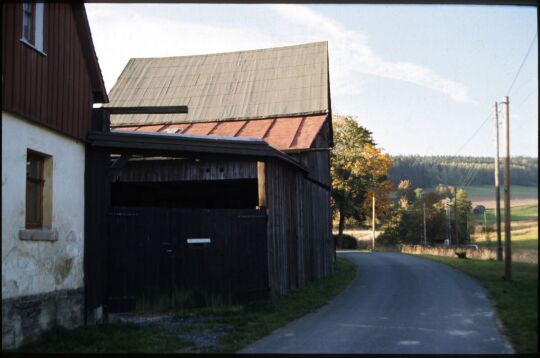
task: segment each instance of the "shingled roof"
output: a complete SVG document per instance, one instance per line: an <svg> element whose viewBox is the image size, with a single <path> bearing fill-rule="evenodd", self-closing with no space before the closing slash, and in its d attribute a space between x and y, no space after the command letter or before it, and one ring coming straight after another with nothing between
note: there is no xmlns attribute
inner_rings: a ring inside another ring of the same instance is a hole
<svg viewBox="0 0 540 358"><path fill-rule="evenodd" d="M314 116L292 117L252 120L222 121L196 123L148 125L124 127L114 127L118 130L142 132L164 133L188 135L195 135L214 136L236 138L255 138L263 140L276 149L283 151L291 151L310 148L323 125L326 119L326 115L312 115Z"/></svg>
<svg viewBox="0 0 540 358"><path fill-rule="evenodd" d="M111 115L111 126L140 126L203 122L237 121L270 118L279 118L328 114L330 110L328 62L328 47L326 41L292 46L246 51L190 56L158 58L131 58L109 94L110 106L119 107L187 105L190 110L188 114L141 114Z"/></svg>

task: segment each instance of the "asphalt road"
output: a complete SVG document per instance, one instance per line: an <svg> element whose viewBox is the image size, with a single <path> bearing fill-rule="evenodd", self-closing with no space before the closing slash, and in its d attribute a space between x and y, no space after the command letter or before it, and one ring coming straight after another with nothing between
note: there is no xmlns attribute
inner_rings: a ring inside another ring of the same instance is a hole
<svg viewBox="0 0 540 358"><path fill-rule="evenodd" d="M507 340L502 336L498 327L493 309L488 300L486 291L468 276L450 267L412 256L395 253L376 253L346 252L338 255L351 259L358 266L358 275L349 288L339 295L328 305L291 323L240 351L240 353L401 353L407 354L428 353L514 353Z"/></svg>

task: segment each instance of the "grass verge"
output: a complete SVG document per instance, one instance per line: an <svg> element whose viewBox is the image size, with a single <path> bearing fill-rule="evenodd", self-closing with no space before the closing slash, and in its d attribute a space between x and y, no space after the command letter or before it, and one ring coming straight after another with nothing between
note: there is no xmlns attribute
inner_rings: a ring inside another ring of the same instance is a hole
<svg viewBox="0 0 540 358"><path fill-rule="evenodd" d="M471 260L425 255L417 255L431 260L451 266L462 271L475 279L488 290L493 300L497 314L504 326L504 332L509 338L513 344L517 353L533 353L538 351L538 264L533 264L513 262L512 267L513 280L509 282L504 280L504 262L493 261Z"/></svg>
<svg viewBox="0 0 540 358"><path fill-rule="evenodd" d="M292 290L285 296L270 300L255 302L244 305L213 307L197 309L170 311L177 324L159 325L107 324L95 326L88 326L70 330L56 328L48 332L37 342L20 347L16 352L57 352L72 353L81 352L86 353L115 352L235 352L249 344L269 334L276 329L323 306L347 287L356 276L356 266L347 259L338 257L333 275L312 283L301 289Z"/></svg>

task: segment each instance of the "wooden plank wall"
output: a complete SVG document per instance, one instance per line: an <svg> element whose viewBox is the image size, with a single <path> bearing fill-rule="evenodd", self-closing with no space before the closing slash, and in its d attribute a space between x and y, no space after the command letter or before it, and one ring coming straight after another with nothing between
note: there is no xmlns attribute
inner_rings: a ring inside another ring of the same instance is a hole
<svg viewBox="0 0 540 358"><path fill-rule="evenodd" d="M107 241L108 237L107 230L108 219L107 215L110 205L109 153L105 150L96 149L87 144L85 160L85 226L84 259L85 301L87 323L95 323L94 309L104 304L106 295L107 273Z"/></svg>
<svg viewBox="0 0 540 358"><path fill-rule="evenodd" d="M109 217L110 225L109 303L113 309L118 311L136 308L117 303L130 297L139 309L148 310L170 305L171 292L176 307L203 306L222 303L227 304L268 297L268 277L266 263L266 214L263 210L225 209L187 209L112 207ZM204 247L194 247L187 244L186 238L211 238L211 243Z"/></svg>
<svg viewBox="0 0 540 358"><path fill-rule="evenodd" d="M301 164L308 168L309 172L308 177L313 179L329 187L331 186L330 173L329 150L322 150L320 151L308 151L299 153L289 154L294 158L298 160Z"/></svg>
<svg viewBox="0 0 540 358"><path fill-rule="evenodd" d="M44 6L44 55L20 41L22 34L22 2L2 3L2 109L22 116L50 128L83 140L90 129L93 99L91 80L82 51L71 4L60 2L47 2Z"/></svg>
<svg viewBox="0 0 540 358"><path fill-rule="evenodd" d="M268 255L269 283L273 295L282 295L292 288L303 287L306 283L326 276L332 272L333 266L333 243L331 233L330 198L329 190L306 179L303 173L277 161L269 160L266 164L266 171L268 222Z"/></svg>
<svg viewBox="0 0 540 358"><path fill-rule="evenodd" d="M257 179L257 162L245 160L203 160L196 162L191 159L181 159L179 160L148 160L138 161L132 160L118 170L113 170L114 181L123 182L154 182L208 180L241 179Z"/></svg>

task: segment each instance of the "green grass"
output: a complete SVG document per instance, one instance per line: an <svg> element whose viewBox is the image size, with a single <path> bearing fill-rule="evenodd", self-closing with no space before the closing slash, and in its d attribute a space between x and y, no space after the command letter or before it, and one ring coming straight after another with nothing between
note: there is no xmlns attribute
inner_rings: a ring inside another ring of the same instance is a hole
<svg viewBox="0 0 540 358"><path fill-rule="evenodd" d="M517 221L538 221L538 205L523 205L519 206L511 207L510 212L512 222ZM495 224L496 219L495 214L495 209L487 208L486 211L486 221L487 225L491 225ZM474 214L477 225L484 225L484 214ZM505 209L501 207L501 222L504 222Z"/></svg>
<svg viewBox="0 0 540 358"><path fill-rule="evenodd" d="M513 248L528 249L538 249L538 205L524 205L511 208L511 239ZM494 232L495 220L494 209L486 209L486 222L488 226L488 239L483 231L484 219L482 214L475 215L476 224L481 226L474 235L475 242L482 246L491 247L496 247L496 233ZM501 230L504 231L504 210L502 210L501 218L502 222L502 226ZM504 233L503 232L502 237L504 241Z"/></svg>
<svg viewBox="0 0 540 358"><path fill-rule="evenodd" d="M55 352L72 353L99 353L112 352L117 353L140 352L154 352L159 353L176 351L189 346L188 342L184 342L173 332L168 331L148 326L138 326L125 324L121 325L117 324L109 324L105 325L80 327L76 329L70 330L62 328L55 328L43 335L39 341L21 347L15 352L44 352L51 353Z"/></svg>
<svg viewBox="0 0 540 358"><path fill-rule="evenodd" d="M524 186L512 185L510 188L511 199L521 199L538 198L538 187L532 186ZM471 197L490 199L494 199L495 193L494 186L488 185L483 185L479 186L470 186L464 188L470 198ZM501 198L503 194L503 188L501 182Z"/></svg>
<svg viewBox="0 0 540 358"><path fill-rule="evenodd" d="M235 352L249 344L269 334L276 329L323 306L349 285L356 276L356 266L348 260L338 257L333 275L312 283L301 289L292 290L286 296L264 301L260 301L245 305L226 306L174 311L175 318L203 318L199 322L172 327L140 326L121 324L107 324L96 326L81 327L73 330L55 329L48 332L37 342L20 347L16 352L64 352L68 353L83 352L206 352ZM193 334L218 331L225 332L217 346L199 347L180 336L187 333Z"/></svg>
<svg viewBox="0 0 540 358"><path fill-rule="evenodd" d="M534 353L538 351L538 292L538 264L532 264L513 262L512 267L513 280L509 282L502 279L504 275L504 262L475 260L465 260L454 258L424 255L419 255L425 258L454 267L474 278L487 289L494 303L497 314L504 326L504 332L509 338L513 344L517 353Z"/></svg>

